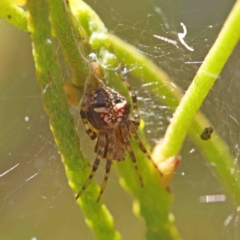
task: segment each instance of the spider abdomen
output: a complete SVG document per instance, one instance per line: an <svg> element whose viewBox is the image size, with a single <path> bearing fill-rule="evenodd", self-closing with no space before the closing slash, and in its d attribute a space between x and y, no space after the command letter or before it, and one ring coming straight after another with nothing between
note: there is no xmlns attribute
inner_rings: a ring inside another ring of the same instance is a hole
<svg viewBox="0 0 240 240"><path fill-rule="evenodd" d="M90 100L86 112L86 117L90 124L95 128L99 130L104 128L108 128L111 126L114 128L118 127L120 123L125 121L128 119L130 110L130 104L127 99L114 90L107 87L101 87L93 91L89 96Z"/></svg>

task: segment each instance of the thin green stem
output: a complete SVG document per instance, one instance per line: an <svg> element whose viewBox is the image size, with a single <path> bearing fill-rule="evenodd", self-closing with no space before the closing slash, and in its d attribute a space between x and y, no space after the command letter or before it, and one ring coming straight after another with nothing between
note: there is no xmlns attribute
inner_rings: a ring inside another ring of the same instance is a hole
<svg viewBox="0 0 240 240"><path fill-rule="evenodd" d="M71 68L73 75L72 81L75 85L80 87L80 89L84 89L84 84L89 72L89 67L85 58L84 49L84 41L87 41L84 38L84 33L79 34L79 31L75 31L76 27L73 27L74 23L71 14L71 12L64 0L50 0L49 3L51 11L51 21L55 34L58 39L64 54L69 67Z"/></svg>

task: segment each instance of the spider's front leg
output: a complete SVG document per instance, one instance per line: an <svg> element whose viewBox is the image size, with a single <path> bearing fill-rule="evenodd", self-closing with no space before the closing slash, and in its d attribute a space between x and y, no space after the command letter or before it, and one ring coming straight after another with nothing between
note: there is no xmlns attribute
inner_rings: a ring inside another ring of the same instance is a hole
<svg viewBox="0 0 240 240"><path fill-rule="evenodd" d="M152 163L156 170L160 175L161 176L163 176L162 172L161 172L156 163L155 163L150 155L144 146L142 142L137 133L136 125L135 121L129 120L128 119L127 124L128 128L131 134L133 135L137 142L141 150L150 161Z"/></svg>

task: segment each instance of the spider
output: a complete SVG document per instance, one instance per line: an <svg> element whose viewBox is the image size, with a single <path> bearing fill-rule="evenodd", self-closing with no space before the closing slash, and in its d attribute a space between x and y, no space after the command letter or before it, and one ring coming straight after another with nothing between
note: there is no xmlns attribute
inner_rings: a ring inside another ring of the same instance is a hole
<svg viewBox="0 0 240 240"><path fill-rule="evenodd" d="M101 187L101 190L97 199L97 203L100 199L106 186L113 160L123 161L127 150L136 170L141 185L143 188L143 182L130 141L132 135L134 136L141 150L147 157L153 165L160 175L163 175L153 160L138 136L137 131L140 124L140 116L138 110L138 106L136 93L132 89L125 76L118 67L118 73L128 89L133 103L134 117L134 121L130 116L130 112L131 106L127 99L112 89L106 86L95 89L93 92L90 92L90 84L87 84L86 91L84 95L80 115L84 124L87 133L92 140L97 139L94 151L96 154L96 158L92 167L91 173L79 193L77 194L76 199L78 199L87 187L92 179L99 166L100 162L104 160L106 161L106 168L105 177Z"/></svg>

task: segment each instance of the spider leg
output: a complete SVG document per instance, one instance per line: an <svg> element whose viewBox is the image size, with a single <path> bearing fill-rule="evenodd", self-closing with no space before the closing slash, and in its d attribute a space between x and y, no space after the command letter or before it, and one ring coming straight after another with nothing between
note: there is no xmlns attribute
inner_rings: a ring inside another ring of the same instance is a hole
<svg viewBox="0 0 240 240"><path fill-rule="evenodd" d="M99 135L98 146L97 155L95 161L93 165L92 170L87 180L83 186L80 192L77 194L76 199L78 199L82 194L87 187L91 181L94 175L98 168L100 161L103 159L104 151L106 143L106 133L104 132L100 132Z"/></svg>
<svg viewBox="0 0 240 240"><path fill-rule="evenodd" d="M109 129L108 130L108 134L107 138L108 144L107 157L106 170L104 180L101 187L101 190L97 199L97 203L99 201L105 189L110 172L113 158L113 153L114 149L115 137L114 130L115 129L111 128Z"/></svg>
<svg viewBox="0 0 240 240"><path fill-rule="evenodd" d="M108 160L106 164L106 170L104 180L101 187L101 190L97 199L97 201L98 203L105 189L109 175L111 169L112 161L113 160Z"/></svg>
<svg viewBox="0 0 240 240"><path fill-rule="evenodd" d="M88 90L90 86L90 84L88 84L86 88L86 92L84 93L84 97L80 113L80 115L84 124L84 126L86 130L87 133L92 140L96 139L97 135L97 133L91 129L89 125L86 117L87 103L87 99L86 95L88 94Z"/></svg>
<svg viewBox="0 0 240 240"><path fill-rule="evenodd" d="M86 108L85 103L83 103L82 108L80 112L81 117L85 127L87 133L92 140L96 139L97 135L96 132L95 132L91 129L90 128L88 122L87 123L86 112L85 114Z"/></svg>
<svg viewBox="0 0 240 240"><path fill-rule="evenodd" d="M129 131L132 133L138 144L141 150L150 161L152 163L156 170L160 175L161 176L163 176L162 172L160 170L157 165L153 160L148 152L144 146L137 133L137 131L135 127L134 122L130 120L131 121L127 121L128 127L129 127Z"/></svg>
<svg viewBox="0 0 240 240"><path fill-rule="evenodd" d="M135 92L136 91L133 91L128 81L127 82L127 78L126 75L123 74L121 70L121 66L119 67L118 67L117 71L122 80L128 89L131 94L132 102L133 102L134 116L135 121L137 126L141 125L140 124L140 115L138 109L138 105L137 96Z"/></svg>
<svg viewBox="0 0 240 240"><path fill-rule="evenodd" d="M139 179L140 180L140 184L142 188L143 186L143 182L142 177L139 170L137 163L136 158L131 145L128 131L127 127L123 122L121 125L120 123L120 128L123 139L124 142L127 149L127 151L128 151L133 163Z"/></svg>
<svg viewBox="0 0 240 240"><path fill-rule="evenodd" d="M99 137L96 142L96 144L94 148L94 152L97 153L98 147Z"/></svg>

